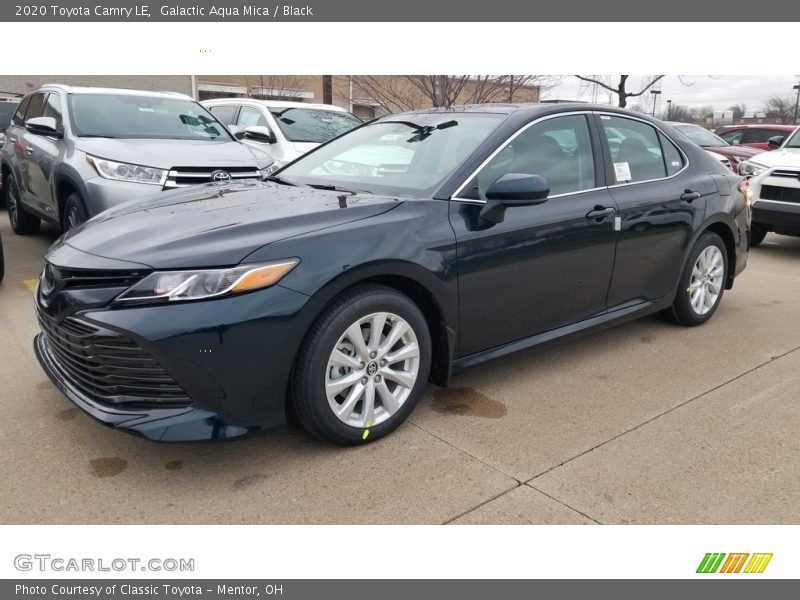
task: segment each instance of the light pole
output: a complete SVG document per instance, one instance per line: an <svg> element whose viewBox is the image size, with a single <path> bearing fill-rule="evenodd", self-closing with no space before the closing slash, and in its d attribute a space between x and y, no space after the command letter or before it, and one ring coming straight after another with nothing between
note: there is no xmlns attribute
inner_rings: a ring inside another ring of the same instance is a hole
<svg viewBox="0 0 800 600"><path fill-rule="evenodd" d="M654 118L655 114L657 100L657 96L661 94L661 90L651 90L651 92L650 92L653 96L653 104L652 115Z"/></svg>
<svg viewBox="0 0 800 600"><path fill-rule="evenodd" d="M798 123L798 104L800 104L800 84L798 84L793 86L793 90L797 90L796 102L794 112L794 117L793 121L796 126Z"/></svg>
<svg viewBox="0 0 800 600"><path fill-rule="evenodd" d="M671 99L667 99L667 110L668 108L667 117L667 121L669 121L671 116L671 105L672 101Z"/></svg>

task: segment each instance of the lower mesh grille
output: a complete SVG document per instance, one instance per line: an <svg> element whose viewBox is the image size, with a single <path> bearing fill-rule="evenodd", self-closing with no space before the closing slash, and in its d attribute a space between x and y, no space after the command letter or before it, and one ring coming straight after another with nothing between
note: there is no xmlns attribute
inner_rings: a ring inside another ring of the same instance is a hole
<svg viewBox="0 0 800 600"><path fill-rule="evenodd" d="M76 388L94 400L108 404L185 406L192 403L183 389L158 363L153 357L132 340L113 331L101 328L73 317L58 322L38 310L38 319L52 358L64 376Z"/></svg>

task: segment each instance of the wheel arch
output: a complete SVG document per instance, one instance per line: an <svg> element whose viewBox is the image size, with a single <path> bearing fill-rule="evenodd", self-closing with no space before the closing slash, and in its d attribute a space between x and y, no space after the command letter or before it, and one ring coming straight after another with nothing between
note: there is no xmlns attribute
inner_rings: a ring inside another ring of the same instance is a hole
<svg viewBox="0 0 800 600"><path fill-rule="evenodd" d="M728 270L724 288L728 290L732 288L736 271L736 243L734 231L731 225L721 220L718 220L707 223L696 237L694 241L707 231L717 234L721 238L725 246L728 260Z"/></svg>

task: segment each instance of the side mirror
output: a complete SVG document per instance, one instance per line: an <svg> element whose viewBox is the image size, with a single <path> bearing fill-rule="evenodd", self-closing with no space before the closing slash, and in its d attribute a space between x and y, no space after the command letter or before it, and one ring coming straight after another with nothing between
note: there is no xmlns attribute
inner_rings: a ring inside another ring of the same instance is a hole
<svg viewBox="0 0 800 600"><path fill-rule="evenodd" d="M269 127L263 126L253 126L245 128L245 138L258 142L270 144L276 143L277 139Z"/></svg>
<svg viewBox="0 0 800 600"><path fill-rule="evenodd" d="M767 140L768 145L774 149L779 148L783 143L785 139L785 136L779 136L775 136L771 137Z"/></svg>
<svg viewBox="0 0 800 600"><path fill-rule="evenodd" d="M52 117L36 117L28 120L25 125L27 130L36 135L51 136L60 138L63 137L63 131L56 130L57 124L56 119Z"/></svg>
<svg viewBox="0 0 800 600"><path fill-rule="evenodd" d="M236 139L240 140L245 137L245 131L243 127L236 125L228 125L227 127L229 131Z"/></svg>
<svg viewBox="0 0 800 600"><path fill-rule="evenodd" d="M499 223L503 221L506 207L539 205L546 201L550 192L549 183L541 176L516 173L509 173L502 176L492 184L486 192L487 202L480 214L481 218L492 223Z"/></svg>

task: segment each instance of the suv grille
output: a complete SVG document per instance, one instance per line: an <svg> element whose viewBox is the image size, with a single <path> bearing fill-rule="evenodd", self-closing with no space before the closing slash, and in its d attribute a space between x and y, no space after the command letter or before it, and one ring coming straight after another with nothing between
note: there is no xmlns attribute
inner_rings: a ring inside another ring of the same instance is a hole
<svg viewBox="0 0 800 600"><path fill-rule="evenodd" d="M800 179L800 171L784 169L777 169L771 173L770 176L777 177L784 177L789 178Z"/></svg>
<svg viewBox="0 0 800 600"><path fill-rule="evenodd" d="M259 170L254 167L226 167L222 168L210 167L174 167L168 174L164 187L165 189L169 189L213 182L225 182L233 180L248 179L262 179L263 175Z"/></svg>
<svg viewBox="0 0 800 600"><path fill-rule="evenodd" d="M794 203L800 203L800 188L789 188L777 186L764 185L761 187L760 198L764 200L771 200Z"/></svg>
<svg viewBox="0 0 800 600"><path fill-rule="evenodd" d="M155 359L133 341L113 331L101 328L71 316L59 323L37 309L38 319L53 361L67 380L77 388L91 398L102 403L118 405L158 405L179 406L191 404L190 400L178 383L159 365Z"/></svg>

